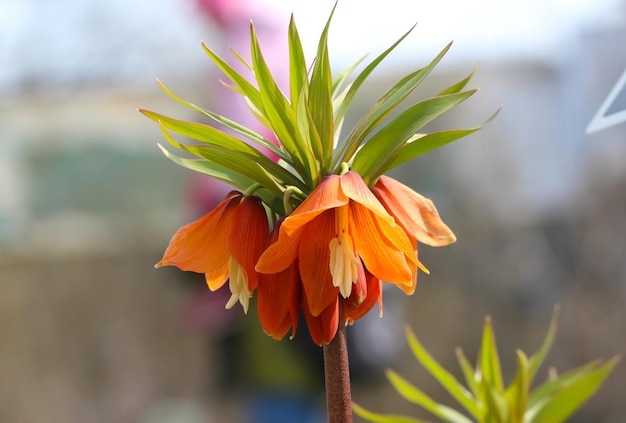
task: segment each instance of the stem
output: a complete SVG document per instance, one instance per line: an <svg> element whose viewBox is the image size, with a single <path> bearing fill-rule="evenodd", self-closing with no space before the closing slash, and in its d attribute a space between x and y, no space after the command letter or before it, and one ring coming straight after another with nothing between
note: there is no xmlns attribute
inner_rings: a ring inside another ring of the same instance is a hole
<svg viewBox="0 0 626 423"><path fill-rule="evenodd" d="M327 407L328 423L352 423L351 395L346 329L343 313L343 305L340 300L340 311L339 328L331 343L323 346Z"/></svg>

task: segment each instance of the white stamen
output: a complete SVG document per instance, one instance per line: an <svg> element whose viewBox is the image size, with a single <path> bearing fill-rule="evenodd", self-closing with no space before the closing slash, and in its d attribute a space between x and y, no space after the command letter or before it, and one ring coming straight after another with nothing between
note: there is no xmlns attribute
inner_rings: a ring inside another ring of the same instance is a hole
<svg viewBox="0 0 626 423"><path fill-rule="evenodd" d="M246 273L236 260L231 257L229 267L229 287L231 292L231 296L225 307L226 309L230 309L238 302L240 302L246 315L249 307L249 299L252 298L248 289Z"/></svg>

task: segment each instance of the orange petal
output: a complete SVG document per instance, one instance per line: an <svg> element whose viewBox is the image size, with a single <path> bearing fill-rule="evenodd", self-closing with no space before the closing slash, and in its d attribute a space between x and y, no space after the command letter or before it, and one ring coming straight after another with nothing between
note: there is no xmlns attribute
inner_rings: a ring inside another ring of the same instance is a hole
<svg viewBox="0 0 626 423"><path fill-rule="evenodd" d="M389 212L410 236L425 244L432 246L444 246L454 242L456 237L446 224L442 221L434 204L430 199L426 198L394 179L383 175L379 179L372 189L373 192Z"/></svg>
<svg viewBox="0 0 626 423"><path fill-rule="evenodd" d="M333 210L319 216L306 225L301 240L299 250L299 266L303 287L307 297L309 310L313 316L317 316L333 302L340 291L332 283L332 276L330 272L330 250L329 243L335 236L335 215Z"/></svg>
<svg viewBox="0 0 626 423"><path fill-rule="evenodd" d="M222 287L227 280L229 276L229 261L226 261L224 265L220 268L214 271L205 273L205 279L208 286L211 291L214 291Z"/></svg>
<svg viewBox="0 0 626 423"><path fill-rule="evenodd" d="M315 344L320 345L329 344L335 336L337 332L339 321L339 300L337 295L334 302L327 307L317 316L313 316L306 305L307 301L304 297L303 306L304 314L311 337Z"/></svg>
<svg viewBox="0 0 626 423"><path fill-rule="evenodd" d="M258 284L258 274L255 270L255 266L259 258L270 242L270 237L267 218L265 210L261 202L257 197L251 196L245 196L233 214L233 222L228 239L228 248L233 257L244 271L246 275L249 292L253 292L256 288Z"/></svg>
<svg viewBox="0 0 626 423"><path fill-rule="evenodd" d="M288 236L284 231L280 230L282 226L280 219L277 224L279 228L279 233L278 240L270 245L261 255L257 263L255 268L257 272L268 274L281 272L291 265L297 259L300 241L305 228L303 226Z"/></svg>
<svg viewBox="0 0 626 423"><path fill-rule="evenodd" d="M231 224L234 209L238 203L242 194L233 190L215 209L203 217L179 229L172 238L161 261L155 267L169 265L176 266L185 271L192 271L200 273L208 273L221 269L231 256L227 247L227 237Z"/></svg>
<svg viewBox="0 0 626 423"><path fill-rule="evenodd" d="M293 327L292 336L295 336L298 320L301 301L301 293L299 273L297 262L295 262L287 269L280 273L260 276L257 292L258 312L260 324L265 332L273 338L278 340L282 339L290 328Z"/></svg>
<svg viewBox="0 0 626 423"><path fill-rule="evenodd" d="M344 194L351 200L355 201L368 209L381 218L387 220L390 224L394 224L394 220L380 202L374 195L358 173L351 171L341 176L341 188Z"/></svg>
<svg viewBox="0 0 626 423"><path fill-rule="evenodd" d="M309 222L317 216L326 210L338 207L348 203L348 198L339 190L340 177L336 175L329 175L323 179L321 183L311 193L290 215L286 217L281 227L282 231L289 235L293 234L296 230Z"/></svg>
<svg viewBox="0 0 626 423"><path fill-rule="evenodd" d="M364 276L367 288L366 289L366 296L364 300L359 303L355 301L350 297L344 300L343 304L344 310L344 317L348 323L352 323L365 315L381 298L381 285L380 281L368 272L365 272Z"/></svg>
<svg viewBox="0 0 626 423"><path fill-rule="evenodd" d="M404 252L390 242L386 236L381 231L379 227L380 220L366 208L357 203L350 203L352 213L351 232L354 238L356 249L368 271L377 278L389 282L410 284L412 276L411 271L407 263ZM403 233L400 227L387 224L386 231L391 232L395 229ZM409 242L407 237L406 242Z"/></svg>

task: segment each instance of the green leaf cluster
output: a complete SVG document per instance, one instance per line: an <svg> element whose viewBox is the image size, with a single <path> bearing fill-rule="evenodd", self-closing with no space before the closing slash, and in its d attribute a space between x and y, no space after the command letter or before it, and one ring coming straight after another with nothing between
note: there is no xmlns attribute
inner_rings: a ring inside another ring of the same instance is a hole
<svg viewBox="0 0 626 423"><path fill-rule="evenodd" d="M278 146L259 133L230 119L179 98L159 82L162 89L175 100L227 129L228 133L210 125L179 120L146 110L139 111L158 124L170 145L189 153L188 157L176 155L161 147L165 155L177 164L226 182L241 190L253 189L277 215L285 214L290 205L297 206L328 174L338 174L349 168L359 173L368 184L373 185L380 175L420 155L479 130L496 116L497 110L486 122L473 128L447 130L429 133L422 132L424 126L473 95L477 89L464 90L474 73L432 97L424 99L398 112L399 107L437 65L450 48L450 43L428 64L404 77L380 98L349 132L342 135L342 126L348 109L365 80L410 32L412 28L350 80L350 76L363 61L364 57L336 75L332 75L328 47L328 36L334 7L320 37L315 58L311 66L307 66L297 27L292 15L288 30L289 62L289 93L283 93L269 69L259 44L254 24L250 24L251 63L233 51L236 60L241 61L254 77L249 80L203 43L204 51L230 81L226 86L245 97L250 110L278 141ZM281 159L276 163L260 151L261 146ZM175 139L175 135L195 140L190 146ZM286 191L291 198L285 199Z"/></svg>
<svg viewBox="0 0 626 423"><path fill-rule="evenodd" d="M522 350L517 350L517 370L514 379L508 386L504 385L494 333L490 317L486 317L477 364L473 368L460 348L455 351L465 382L461 383L429 354L410 328L406 329L408 343L415 357L420 363L462 407L462 412L439 403L392 370L387 370L386 377L401 396L426 410L443 422L458 423L559 423L565 421L595 393L619 361L617 356L605 363L594 361L558 376L552 368L546 381L531 390L535 376L552 346L557 329L558 305L554 311L547 335L537 352L529 357ZM427 423L427 421L406 417L372 413L353 403L355 413L368 421L382 423Z"/></svg>

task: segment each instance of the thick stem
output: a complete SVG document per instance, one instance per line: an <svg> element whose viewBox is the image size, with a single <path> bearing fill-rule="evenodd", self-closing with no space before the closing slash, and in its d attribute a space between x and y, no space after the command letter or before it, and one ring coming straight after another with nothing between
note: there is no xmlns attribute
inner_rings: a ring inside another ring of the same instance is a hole
<svg viewBox="0 0 626 423"><path fill-rule="evenodd" d="M346 329L343 316L343 305L340 300L340 314L339 327L337 333L332 341L323 347L324 357L325 379L327 407L328 423L352 423L351 393L348 354L346 333Z"/></svg>

